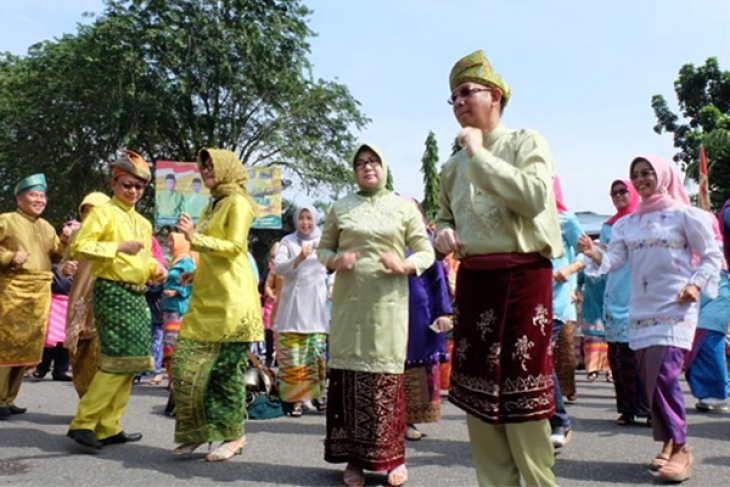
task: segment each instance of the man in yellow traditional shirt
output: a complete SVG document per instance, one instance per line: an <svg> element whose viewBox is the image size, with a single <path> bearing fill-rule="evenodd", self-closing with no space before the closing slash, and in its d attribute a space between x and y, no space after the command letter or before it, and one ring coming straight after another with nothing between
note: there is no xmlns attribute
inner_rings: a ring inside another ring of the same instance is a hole
<svg viewBox="0 0 730 487"><path fill-rule="evenodd" d="M21 387L25 368L36 365L41 361L47 323L50 311L52 272L51 264L61 262L70 231L64 232L60 239L49 222L40 217L46 207L46 180L44 174L35 174L20 181L15 188L17 211L0 215L0 420L7 420L13 415L26 413L26 409L18 407L13 403Z"/></svg>
<svg viewBox="0 0 730 487"><path fill-rule="evenodd" d="M187 196L185 200L185 209L184 211L193 217L194 222L197 222L203 210L208 204L210 201L210 197L202 193L202 181L198 176L192 179L192 193Z"/></svg>
<svg viewBox="0 0 730 487"><path fill-rule="evenodd" d="M531 130L509 130L501 124L502 111L510 99L511 89L495 71L481 51L476 51L457 62L450 73L451 96L448 101L462 129L459 138L464 148L446 163L441 174L441 190L435 246L444 256L452 252L461 260L455 296L460 318L454 332L454 347L449 400L467 413L467 422L479 485L502 486L519 486L521 476L527 486L555 486L554 455L548 420L554 413L552 367L549 351L552 325L552 267L550 259L562 255L563 250L553 189L553 163L548 145L539 133Z"/></svg>
<svg viewBox="0 0 730 487"><path fill-rule="evenodd" d="M179 216L184 210L184 204L185 198L183 194L175 189L176 185L176 176L171 173L166 175L165 182L166 190L157 192L156 197L156 213L157 218L165 218L177 220Z"/></svg>
<svg viewBox="0 0 730 487"><path fill-rule="evenodd" d="M101 350L100 369L80 402L77 414L70 426L68 436L84 447L99 450L105 445L126 443L141 440L142 435L138 433L125 434L119 424L128 403L135 374L151 371L155 369L151 353L151 316L145 297L148 283L159 284L166 279L167 271L153 257L151 252L152 228L151 223L137 213L135 208L151 178L150 167L140 155L128 150L119 153L111 163L112 175L111 185L114 195L111 201L99 205L86 217L71 246L71 257L92 261L91 273L96 277L93 292L93 309Z"/></svg>

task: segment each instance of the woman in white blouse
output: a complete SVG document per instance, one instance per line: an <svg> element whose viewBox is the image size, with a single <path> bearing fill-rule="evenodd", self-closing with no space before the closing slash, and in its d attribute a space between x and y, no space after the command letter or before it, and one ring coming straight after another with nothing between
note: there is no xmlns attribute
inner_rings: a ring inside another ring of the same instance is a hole
<svg viewBox="0 0 730 487"><path fill-rule="evenodd" d="M641 197L641 202L636 212L619 220L614 226L612 239L606 252L594 246L589 238L582 236L578 248L593 261L585 268L588 274L598 275L618 270L628 261L631 271L631 298L629 310L629 345L636 353L651 412L655 440L663 442L662 450L650 464L664 480L685 481L691 475L692 456L686 444L687 425L684 400L679 381L686 351L690 351L698 319L700 291L711 297L716 296L722 255L714 238L709 213L691 207L679 174L670 164L657 156L640 156L633 160L630 167L631 181Z"/></svg>
<svg viewBox="0 0 730 487"><path fill-rule="evenodd" d="M325 408L326 350L329 325L327 314L327 273L325 267L317 260L316 251L321 232L317 225L317 210L309 205L297 209L294 219L296 231L283 238L274 258L274 269L277 276L284 279L274 320L274 329L278 332L277 359L279 366L278 387L281 400L286 403L292 416L298 417L302 415L302 403L311 399L316 400L320 410Z"/></svg>

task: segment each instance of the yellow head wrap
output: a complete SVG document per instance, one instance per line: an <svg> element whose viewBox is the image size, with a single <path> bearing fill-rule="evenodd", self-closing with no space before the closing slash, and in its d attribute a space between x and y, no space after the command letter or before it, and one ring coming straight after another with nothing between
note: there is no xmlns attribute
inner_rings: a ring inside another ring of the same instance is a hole
<svg viewBox="0 0 730 487"><path fill-rule="evenodd" d="M459 85L466 82L472 82L500 89L504 99L503 106L506 106L511 96L511 89L503 79L494 70L481 49L466 56L458 61L452 69L449 78L450 88L452 91Z"/></svg>

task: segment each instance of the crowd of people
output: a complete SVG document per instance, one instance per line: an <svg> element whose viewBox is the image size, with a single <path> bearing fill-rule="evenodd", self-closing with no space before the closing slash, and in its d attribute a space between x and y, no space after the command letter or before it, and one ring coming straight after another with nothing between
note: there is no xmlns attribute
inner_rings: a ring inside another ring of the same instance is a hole
<svg viewBox="0 0 730 487"><path fill-rule="evenodd" d="M727 411L728 377L725 342L730 320L730 285L726 268L730 217L725 206L720 216L692 207L676 167L656 155L637 155L606 189L616 210L594 242L566 205L548 144L537 131L507 129L500 121L513 92L480 50L460 59L449 73L450 103L460 127L461 150L442 169L439 210L431 223L416 200L385 189L389 169L383 152L375 144L361 144L349 162L359 190L334 202L321 227L315 207L299 206L294 215L294 230L273 247L261 278L247 248L256 206L244 187L249 174L233 151L205 148L197 154L201 182L212 196L197 222L184 211L167 240L167 259L148 221L134 209L152 178L149 164L135 151L121 150L110 161L112 198L99 191L89 194L79 205L79 221L67 221L60 234L41 217L46 205L46 180L40 173L21 180L15 188L18 210L0 215L0 421L26 412L15 403L27 368L39 380L52 371L53 380L72 381L80 400L67 436L89 451L142 440L142 433L127 433L120 426L136 379L148 374L156 384L167 372L170 394L165 413L175 418L174 455L190 455L206 443L221 442L205 456L209 462L228 461L245 447L246 372L259 351L265 367L276 367L278 396L289 416L300 417L309 406L326 412L325 461L345 464L343 482L350 487L364 486L367 471L386 472L389 486L407 482L405 441L422 439L418 424L440 421L442 389L466 417L478 484L500 486L555 486L555 451L569 443L573 430L566 404L580 400L575 385L574 333L582 331L587 381L604 377L615 386L618 425L649 424L661 449L646 465L662 480L677 482L689 479L694 459L687 437L686 405L678 378L684 372L700 411Z"/></svg>

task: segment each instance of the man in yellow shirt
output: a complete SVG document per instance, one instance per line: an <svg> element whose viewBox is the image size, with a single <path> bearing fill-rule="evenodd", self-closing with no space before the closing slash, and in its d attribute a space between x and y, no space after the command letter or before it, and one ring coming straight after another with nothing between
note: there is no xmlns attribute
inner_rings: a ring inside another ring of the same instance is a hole
<svg viewBox="0 0 730 487"><path fill-rule="evenodd" d="M166 190L157 192L156 197L156 213L157 218L177 219L184 210L184 202L185 198L183 194L175 189L176 185L176 176L171 173L166 175L165 182Z"/></svg>
<svg viewBox="0 0 730 487"><path fill-rule="evenodd" d="M91 273L96 277L93 292L93 308L101 349L100 369L80 402L77 414L70 426L68 436L84 447L98 450L105 445L139 441L143 436L138 433L126 434L119 425L128 403L135 374L155 370L151 352L151 316L145 297L147 283L158 284L165 280L167 272L153 257L151 252L152 228L151 223L136 212L135 208L151 178L149 166L141 156L131 151L123 151L111 162L112 174L111 186L114 196L111 201L99 205L86 217L71 246L71 257L92 261Z"/></svg>
<svg viewBox="0 0 730 487"><path fill-rule="evenodd" d="M24 179L16 185L15 192L18 210L0 215L0 420L7 420L13 415L26 413L26 409L18 407L13 403L19 392L26 367L37 365L41 360L50 309L52 273L51 264L59 262L62 258L70 231L64 232L60 239L49 222L40 217L46 207L46 180L44 174L35 174Z"/></svg>
<svg viewBox="0 0 730 487"><path fill-rule="evenodd" d="M443 168L435 247L444 255L454 252L461 261L456 290L459 319L454 335L454 347L449 400L467 412L467 422L479 485L519 486L521 476L527 486L555 486L554 455L548 420L554 412L552 366L549 350L552 325L552 266L549 259L562 255L562 244L553 190L553 164L548 145L539 133L529 130L509 130L501 124L502 111L510 99L511 90L504 80L495 72L481 50L458 61L451 71L449 102L462 129L459 136L464 149L453 156Z"/></svg>
<svg viewBox="0 0 730 487"><path fill-rule="evenodd" d="M206 195L202 193L202 180L196 176L192 181L192 193L187 196L185 200L185 212L192 216L194 221L197 222L201 215L203 210L208 204L210 202L210 198Z"/></svg>

